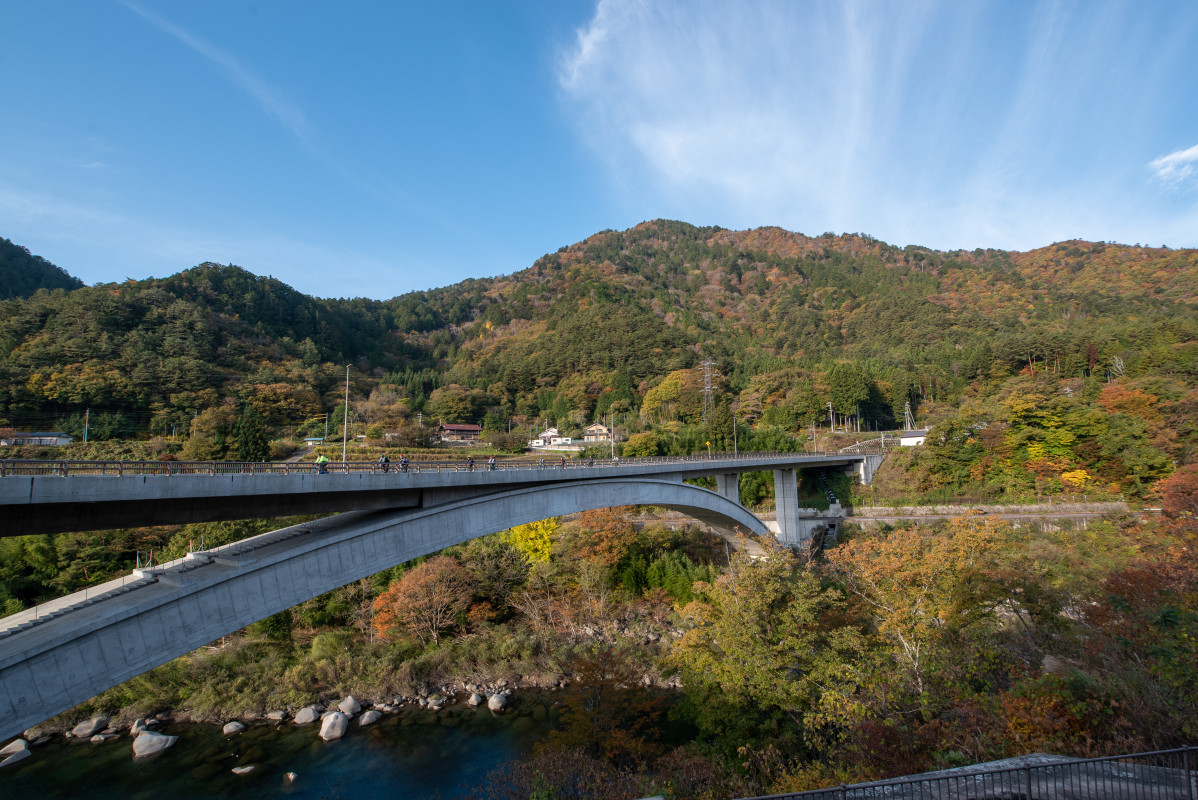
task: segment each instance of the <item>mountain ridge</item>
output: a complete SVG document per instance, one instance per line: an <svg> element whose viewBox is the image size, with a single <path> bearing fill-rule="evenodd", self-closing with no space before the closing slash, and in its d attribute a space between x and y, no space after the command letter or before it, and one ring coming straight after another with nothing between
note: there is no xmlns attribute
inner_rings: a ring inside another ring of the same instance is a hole
<svg viewBox="0 0 1198 800"><path fill-rule="evenodd" d="M541 257L522 271L384 299L318 299L238 267L205 263L164 278L108 284L0 301L0 421L63 420L92 407L132 415L147 432L184 430L200 410L253 403L274 426L295 425L338 406L349 363L352 395L363 398L386 388L398 423L419 412L448 421L499 422L543 420L570 426L614 412L639 415L646 423L694 422L701 416L700 361L714 362L716 395L746 424L796 432L829 417L829 403L839 426L895 427L909 404L924 419L941 420L1024 373L1080 382L1070 392L1113 379L1166 382L1148 394L1179 403L1198 379L1198 251L1069 241L1022 253L990 249L943 252L915 246L900 248L861 234L809 236L775 227L738 231L657 219L623 231L606 230Z"/></svg>

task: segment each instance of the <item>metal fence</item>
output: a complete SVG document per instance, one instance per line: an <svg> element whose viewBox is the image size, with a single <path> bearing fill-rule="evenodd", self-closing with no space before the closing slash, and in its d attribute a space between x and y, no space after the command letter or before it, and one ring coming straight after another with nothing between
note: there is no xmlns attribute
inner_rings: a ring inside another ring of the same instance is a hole
<svg viewBox="0 0 1198 800"><path fill-rule="evenodd" d="M257 474L290 475L321 471L314 462L230 462L204 461L113 461L0 459L0 476L56 476L209 475L216 476ZM497 460L492 468L485 459L474 459L472 463L463 458L451 460L410 460L406 472L439 472L580 469L636 465L690 464L725 460L774 462L802 457L825 457L832 454L820 451L795 453L757 452L735 454L723 453L673 457L648 457L621 459L587 459L561 458ZM376 461L330 462L324 464L323 472L338 474L361 473L398 473L404 470L397 460L383 466Z"/></svg>
<svg viewBox="0 0 1198 800"><path fill-rule="evenodd" d="M1027 764L998 768L968 767L923 775L862 784L846 785L798 793L772 795L748 800L873 800L880 797L889 800L1017 800L1188 800L1196 800L1195 770L1198 748L1186 747L1177 749L1090 759L1074 759L1046 756L1025 757Z"/></svg>

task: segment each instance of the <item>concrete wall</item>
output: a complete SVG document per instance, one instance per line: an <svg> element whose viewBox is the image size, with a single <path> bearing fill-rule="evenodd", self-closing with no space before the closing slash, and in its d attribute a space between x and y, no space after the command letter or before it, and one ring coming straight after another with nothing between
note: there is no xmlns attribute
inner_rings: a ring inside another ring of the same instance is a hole
<svg viewBox="0 0 1198 800"><path fill-rule="evenodd" d="M14 626L29 623L30 611L0 620L6 630L0 636L0 738L10 737L109 688L240 628L328 591L397 564L485 534L548 517L616 505L650 505L679 510L715 527L765 534L765 525L741 506L714 492L675 482L610 478L512 490L480 498L469 498L430 509L378 512L356 512L276 531L174 562L152 572L153 582L95 603L74 596L77 606L48 621L12 632Z"/></svg>

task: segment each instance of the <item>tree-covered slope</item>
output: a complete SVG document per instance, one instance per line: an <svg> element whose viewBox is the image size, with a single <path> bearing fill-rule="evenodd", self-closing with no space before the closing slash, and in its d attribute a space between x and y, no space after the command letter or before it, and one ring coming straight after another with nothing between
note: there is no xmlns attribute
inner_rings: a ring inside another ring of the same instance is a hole
<svg viewBox="0 0 1198 800"><path fill-rule="evenodd" d="M384 300L321 300L231 266L204 264L167 278L97 286L0 302L0 422L57 419L91 408L130 414L144 432L178 430L207 407L254 403L272 425L294 424L336 407L345 364L351 364L352 393L362 398L385 386L389 407L434 418L529 426L541 419L570 429L615 410L639 427L700 421L702 359L714 362L717 406L746 426L796 432L832 418L839 428L865 429L899 427L909 405L920 423L937 423L966 412L965 437L978 426L1005 430L1022 422L994 411L1026 379L1037 383L1029 395L1064 404L1055 419L1077 403L1091 411L1108 381L1145 393L1166 429L1142 465L1187 461L1195 435L1184 411L1198 376L1198 252L1073 241L1023 253L989 250L943 252L916 246L896 247L864 235L808 236L776 228L736 231L658 220L623 231L605 231L541 258L524 271ZM1102 437L1078 422L1074 441ZM1081 456L1071 444L1065 467ZM1145 481L1162 470L1142 469Z"/></svg>
<svg viewBox="0 0 1198 800"><path fill-rule="evenodd" d="M40 289L59 289L70 290L82 287L83 282L70 275L64 270L39 256L34 255L27 249L16 244L5 238L0 238L0 299L19 298L29 297Z"/></svg>

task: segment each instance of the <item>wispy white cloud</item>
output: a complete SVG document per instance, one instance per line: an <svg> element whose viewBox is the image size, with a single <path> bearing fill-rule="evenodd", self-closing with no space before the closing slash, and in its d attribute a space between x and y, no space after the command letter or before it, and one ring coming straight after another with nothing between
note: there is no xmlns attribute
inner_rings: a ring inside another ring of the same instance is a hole
<svg viewBox="0 0 1198 800"><path fill-rule="evenodd" d="M1174 185L1186 183L1192 180L1198 179L1198 144L1188 148L1179 150L1152 160L1147 166L1155 178L1165 183Z"/></svg>
<svg viewBox="0 0 1198 800"><path fill-rule="evenodd" d="M276 120L280 124L306 148L312 148L310 127L302 111L284 98L280 92L244 65L230 53L186 31L175 24L129 0L120 0L123 5L162 31L173 37L210 62L237 86L255 99L266 114Z"/></svg>
<svg viewBox="0 0 1198 800"><path fill-rule="evenodd" d="M669 216L736 227L777 224L806 232L863 231L900 244L914 242L941 247L1032 247L1071 237L1161 241L1191 215L1187 208L1150 209L1129 199L1129 187L1142 187L1142 159L1128 142L1145 133L1135 119L1153 115L1149 102L1165 102L1171 88L1145 89L1146 74L1169 75L1178 51L1156 48L1160 30L1143 21L1135 6L1115 0L1095 9L1055 0L1026 4L929 0L898 4L830 0L731 2L717 0L598 0L594 15L577 33L558 61L558 79L564 106L582 137L606 166L630 216ZM1190 177L1198 159L1165 163L1170 176ZM1125 118L1108 113L1112 104L1137 108ZM1192 232L1168 243L1197 244ZM1193 13L1173 27L1193 25Z"/></svg>

